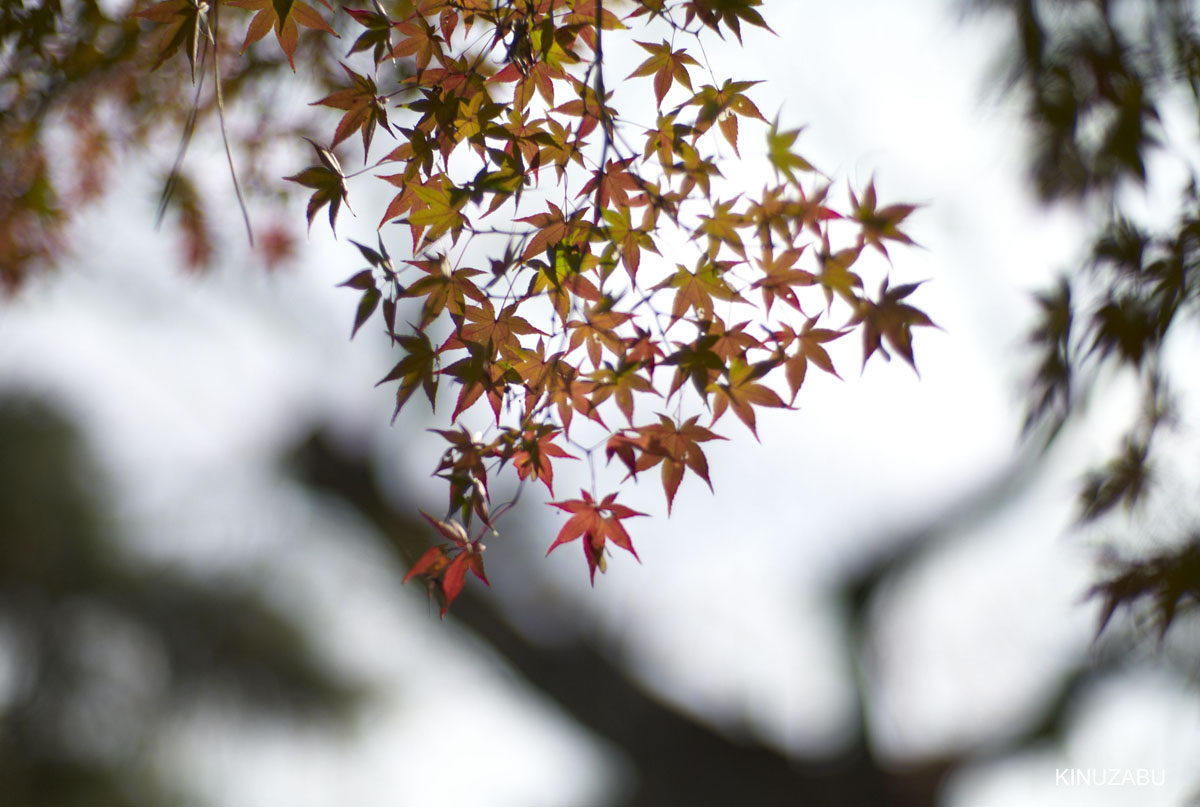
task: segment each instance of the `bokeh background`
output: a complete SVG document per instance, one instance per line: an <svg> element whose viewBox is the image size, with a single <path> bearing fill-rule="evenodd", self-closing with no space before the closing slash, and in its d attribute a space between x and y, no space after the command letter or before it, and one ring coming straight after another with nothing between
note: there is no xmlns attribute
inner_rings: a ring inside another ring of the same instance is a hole
<svg viewBox="0 0 1200 807"><path fill-rule="evenodd" d="M921 247L892 251L896 278L924 280L919 303L941 327L918 334L918 376L900 362L874 363L860 377L857 345L834 354L845 380L809 380L797 411L762 415L759 442L736 425L728 442L706 446L716 494L687 481L668 520L655 485L630 486L621 500L655 515L637 526L641 564L619 557L591 589L575 551L542 557L561 521L535 501L510 516L488 559L492 591L471 585L443 622L418 587L399 585L422 527L412 515L445 494L428 476L434 419L414 404L391 426L392 390L373 386L396 361L388 342L366 329L350 342L355 295L335 288L360 262L348 238L373 243L373 216L343 216L337 241L319 219L293 259L268 272L244 244L236 208L213 212L222 252L207 273L181 272L177 235L153 227L157 195L176 142L121 156L111 190L70 226L69 257L0 306L0 802L5 805L495 805L499 807L748 804L931 805L1183 805L1197 794L1200 740L1192 632L1181 622L1164 648L1120 627L1094 642L1098 604L1086 599L1103 535L1072 528L1079 469L1102 457L1132 399L1117 385L1046 454L1020 439L1033 292L1081 257L1087 211L1039 206L1024 171L1028 142L1019 102L1000 91L1008 29L996 16L962 15L960 3L774 1L763 8L778 36L747 29L745 49L712 41L708 57L758 79L757 105L803 133L804 155L830 176L860 186L874 177L883 199L923 202L907 230ZM187 158L210 193L228 193L218 133L200 130ZM1109 787L1065 785L1057 770L1151 770L1162 784ZM586 471L556 464L557 490L573 490Z"/></svg>

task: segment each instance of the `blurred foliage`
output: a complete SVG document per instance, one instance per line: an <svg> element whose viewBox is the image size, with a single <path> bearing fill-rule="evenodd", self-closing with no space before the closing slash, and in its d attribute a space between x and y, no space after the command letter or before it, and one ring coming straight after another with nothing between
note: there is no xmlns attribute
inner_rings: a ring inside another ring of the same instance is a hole
<svg viewBox="0 0 1200 807"><path fill-rule="evenodd" d="M86 460L79 437L65 419L32 399L0 399L0 773L0 802L7 807L160 807L185 800L152 756L172 717L198 705L232 706L248 717L335 719L355 702L354 690L322 665L302 629L288 616L239 583L141 564L121 548L108 523L103 478Z"/></svg>
<svg viewBox="0 0 1200 807"><path fill-rule="evenodd" d="M216 100L211 83L193 90L186 66L178 59L153 72L155 38L144 33L149 24L132 17L133 3L122 0L6 0L0 4L0 290L12 292L27 279L50 268L69 253L67 228L83 210L111 188L122 155L176 142L215 119ZM284 117L261 113L278 91L274 79L291 68L279 49L253 49L221 68L226 104L251 111L235 130L235 159L242 184L253 196L278 197L280 190L273 163L264 157L272 147L314 131L308 111ZM216 242L204 212L211 203L193 190L193 179L184 171L170 180L188 192L172 194L172 213L180 234L184 264L199 270L216 258ZM291 255L290 241L274 228L259 239L264 259L271 265ZM335 54L315 60L305 77L320 89L334 86Z"/></svg>
<svg viewBox="0 0 1200 807"><path fill-rule="evenodd" d="M1195 561L1200 545L1194 531L1166 535L1149 526L1151 516L1182 509L1178 500L1145 504L1165 479L1195 485L1188 464L1173 464L1163 446L1187 436L1187 398L1178 391L1191 368L1200 298L1200 34L1196 3L1180 0L973 0L972 5L1007 14L1015 42L1009 67L1009 83L1024 103L1031 137L1030 172L1035 187L1043 202L1080 204L1097 223L1080 264L1038 296L1038 322L1029 337L1038 357L1030 391L1027 427L1055 436L1091 395L1110 391L1112 380L1131 376L1141 388L1142 406L1133 413L1111 459L1083 475L1078 518L1086 524L1125 510L1135 531L1152 533L1153 553L1116 552L1128 555L1093 592L1104 601L1101 630L1118 607L1131 605L1157 623L1161 636L1180 612L1200 595L1200 572ZM1151 216L1149 200L1175 197L1171 217Z"/></svg>

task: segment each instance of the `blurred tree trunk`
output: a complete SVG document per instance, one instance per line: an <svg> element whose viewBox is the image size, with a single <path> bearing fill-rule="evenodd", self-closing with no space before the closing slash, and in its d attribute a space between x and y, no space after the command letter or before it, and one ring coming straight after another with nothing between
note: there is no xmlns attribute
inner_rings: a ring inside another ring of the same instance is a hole
<svg viewBox="0 0 1200 807"><path fill-rule="evenodd" d="M0 695L0 804L4 807L160 807L188 802L152 753L167 723L181 708L233 704L249 717L332 718L345 714L355 699L353 689L323 666L300 627L255 592L222 579L142 564L122 550L109 522L104 475L88 463L80 438L69 422L38 401L0 398L0 653L7 674Z"/></svg>

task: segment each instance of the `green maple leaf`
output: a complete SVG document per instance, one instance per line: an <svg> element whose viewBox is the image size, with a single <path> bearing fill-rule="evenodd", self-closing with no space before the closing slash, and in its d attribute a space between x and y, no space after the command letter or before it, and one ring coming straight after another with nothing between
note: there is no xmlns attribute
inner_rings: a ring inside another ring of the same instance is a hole
<svg viewBox="0 0 1200 807"><path fill-rule="evenodd" d="M465 224L465 219L461 211L469 200L469 193L457 187L443 176L443 182L427 185L414 185L412 190L424 205L410 213L408 220L413 227L426 228L421 242L422 246L430 244L449 232L452 237L452 243L456 243Z"/></svg>
<svg viewBox="0 0 1200 807"><path fill-rule="evenodd" d="M862 278L857 273L850 271L850 267L855 263L861 254L862 246L852 247L830 254L827 239L822 245L822 250L818 257L820 270L816 278L825 291L827 305L831 305L835 293L852 305L856 305L859 298L855 291L863 288Z"/></svg>
<svg viewBox="0 0 1200 807"><path fill-rule="evenodd" d="M781 174L786 177L791 184L796 185L798 181L793 171L812 172L816 170L809 162L793 151L793 145L804 128L780 132L778 128L778 116L770 127L767 134L768 157L777 177Z"/></svg>
<svg viewBox="0 0 1200 807"><path fill-rule="evenodd" d="M738 230L747 224L745 215L734 213L732 209L738 198L715 202L712 215L701 215L699 225L694 233L693 239L703 235L708 237L707 254L710 259L715 258L721 245L726 245L742 258L746 257L744 245Z"/></svg>

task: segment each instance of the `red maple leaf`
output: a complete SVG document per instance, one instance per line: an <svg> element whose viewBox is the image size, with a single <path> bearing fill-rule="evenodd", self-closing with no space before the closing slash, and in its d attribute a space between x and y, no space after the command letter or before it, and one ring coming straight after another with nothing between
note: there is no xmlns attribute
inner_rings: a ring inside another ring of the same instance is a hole
<svg viewBox="0 0 1200 807"><path fill-rule="evenodd" d="M537 431L527 429L513 454L513 463L521 480L531 477L535 481L541 479L545 484L553 496L553 470L550 457L577 459L552 441L562 432L549 426L540 426Z"/></svg>
<svg viewBox="0 0 1200 807"><path fill-rule="evenodd" d="M647 515L615 503L616 493L610 493L597 504L587 491L581 491L583 499L549 503L551 505L573 514L561 530L548 550L547 555L561 544L569 543L582 536L585 555L589 566L590 578L593 584L595 571L598 566L603 573L606 569L604 552L606 540L610 539L617 545L637 557L630 538L620 521L625 518Z"/></svg>
<svg viewBox="0 0 1200 807"><path fill-rule="evenodd" d="M440 613L444 617L450 605L461 592L465 582L466 573L470 571L489 586L481 556L486 547L477 540L469 541L465 528L455 520L445 521L433 518L422 510L422 516L431 523L440 534L451 541L450 545L444 544L435 546L426 551L408 571L401 582L405 583L418 575L426 580L430 596L437 596L441 606Z"/></svg>

